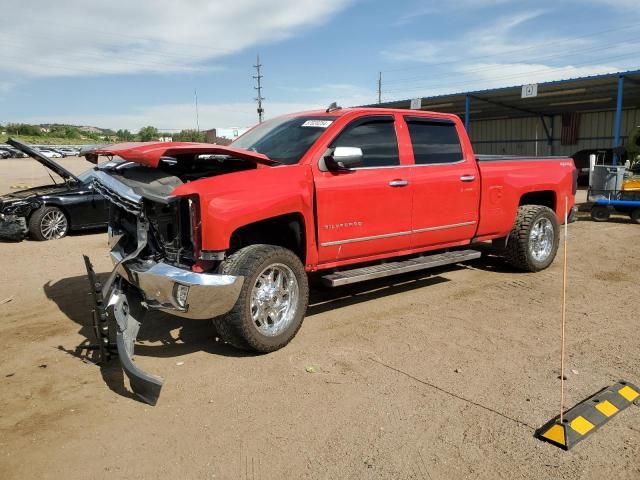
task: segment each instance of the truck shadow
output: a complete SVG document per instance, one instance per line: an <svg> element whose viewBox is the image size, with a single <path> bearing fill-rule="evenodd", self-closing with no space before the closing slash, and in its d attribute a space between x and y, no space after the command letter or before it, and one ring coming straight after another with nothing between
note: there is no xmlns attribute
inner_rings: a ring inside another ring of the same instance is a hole
<svg viewBox="0 0 640 480"><path fill-rule="evenodd" d="M433 269L426 274L424 271L373 280L334 288L317 286L313 286L310 291L310 297L306 317L312 317L330 311L389 296L395 295L450 281L439 274L461 268L461 266L449 266L448 268Z"/></svg>
<svg viewBox="0 0 640 480"><path fill-rule="evenodd" d="M150 312L145 317L139 332L135 350L136 356L163 358L184 356L197 351L203 351L211 354L234 357L255 356L255 353L241 351L226 344L219 338L212 321L194 320L177 317L159 312ZM310 292L310 302L306 317L317 316L325 312L442 283L450 281L439 274L465 267L456 265L431 270L429 273L419 272L375 280L337 288L312 288ZM98 359L95 350L86 348L95 342L92 321L92 298L86 276L77 276L43 284L44 292L70 320L79 325L79 334L87 340L76 346L58 346L59 350L86 362L95 363ZM129 398L137 398L128 390L124 375L116 357L99 365L101 374L106 384L114 393ZM106 279L107 273L97 275L102 282Z"/></svg>

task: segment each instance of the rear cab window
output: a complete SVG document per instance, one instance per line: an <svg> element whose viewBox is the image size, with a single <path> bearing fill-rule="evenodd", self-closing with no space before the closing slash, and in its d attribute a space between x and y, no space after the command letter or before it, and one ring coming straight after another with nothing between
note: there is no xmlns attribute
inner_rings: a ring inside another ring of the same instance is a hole
<svg viewBox="0 0 640 480"><path fill-rule="evenodd" d="M420 165L448 164L462 162L464 159L460 142L455 123L450 120L425 117L409 116L404 117L407 124L410 137L413 149L415 164Z"/></svg>
<svg viewBox="0 0 640 480"><path fill-rule="evenodd" d="M390 115L381 115L379 116L370 116L359 118L349 123L331 144L330 148L341 147L354 147L361 148L363 153L363 161L361 166L354 168L370 168L396 166L400 164L400 160L394 117Z"/></svg>

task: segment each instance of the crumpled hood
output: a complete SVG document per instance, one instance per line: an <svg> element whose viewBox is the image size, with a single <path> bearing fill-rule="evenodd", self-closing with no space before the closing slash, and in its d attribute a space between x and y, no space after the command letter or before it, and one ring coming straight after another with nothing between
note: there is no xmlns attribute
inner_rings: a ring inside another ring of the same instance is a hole
<svg viewBox="0 0 640 480"><path fill-rule="evenodd" d="M261 164L273 166L279 164L263 154L238 148L214 144L185 142L133 142L101 146L80 152L90 161L96 164L98 156L117 156L125 160L154 168L158 167L162 157L178 157L182 155L224 155Z"/></svg>

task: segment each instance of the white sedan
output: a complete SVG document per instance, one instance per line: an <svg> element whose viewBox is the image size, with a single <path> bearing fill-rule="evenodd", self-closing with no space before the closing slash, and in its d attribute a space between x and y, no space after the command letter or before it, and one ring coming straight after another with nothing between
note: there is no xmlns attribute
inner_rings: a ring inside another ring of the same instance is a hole
<svg viewBox="0 0 640 480"><path fill-rule="evenodd" d="M63 156L59 153L49 150L44 149L40 149L39 152L46 156L50 158L62 158Z"/></svg>

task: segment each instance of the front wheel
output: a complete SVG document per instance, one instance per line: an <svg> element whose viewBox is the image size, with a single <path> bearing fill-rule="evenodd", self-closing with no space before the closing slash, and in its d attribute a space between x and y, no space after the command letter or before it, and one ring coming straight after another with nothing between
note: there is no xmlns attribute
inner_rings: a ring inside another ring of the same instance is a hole
<svg viewBox="0 0 640 480"><path fill-rule="evenodd" d="M637 224L640 224L640 208L636 208L630 212L630 217L633 222Z"/></svg>
<svg viewBox="0 0 640 480"><path fill-rule="evenodd" d="M505 251L505 258L508 263L521 270L535 272L545 269L552 263L557 253L559 241L559 226L554 211L547 207L536 205L526 205L519 207L515 223L508 239Z"/></svg>
<svg viewBox="0 0 640 480"><path fill-rule="evenodd" d="M60 209L56 207L48 207L44 206L35 211L29 219L28 226L31 237L39 241L45 241L63 238L67 235L69 228L69 222L64 212Z"/></svg>
<svg viewBox="0 0 640 480"><path fill-rule="evenodd" d="M215 328L224 340L238 348L264 353L278 350L290 342L301 326L307 308L309 291L307 275L300 259L290 250L276 246L259 244L246 247L231 255L222 266L220 273L244 277L243 285L238 299L232 310L223 316L214 319Z"/></svg>

